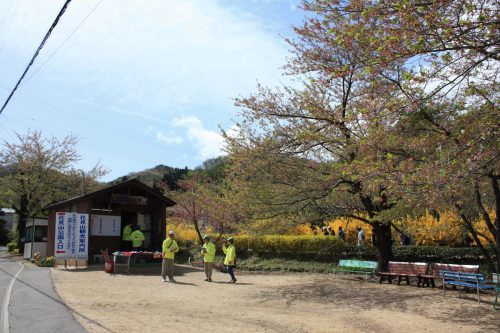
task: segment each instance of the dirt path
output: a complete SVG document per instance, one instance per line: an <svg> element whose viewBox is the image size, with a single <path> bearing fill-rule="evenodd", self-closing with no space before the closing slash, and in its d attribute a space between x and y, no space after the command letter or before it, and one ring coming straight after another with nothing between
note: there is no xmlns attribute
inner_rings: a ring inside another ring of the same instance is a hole
<svg viewBox="0 0 500 333"><path fill-rule="evenodd" d="M109 275L100 270L71 271L53 270L52 274L57 292L72 309L86 318L75 316L89 332L201 332L330 332L454 332L500 332L500 311L495 311L491 305L493 295L484 295L483 299L489 303L478 305L473 294L466 295L466 299L458 299L458 293L449 291L444 298L440 289L421 289L414 287L381 284L350 278L341 278L330 275L316 274L245 274L237 272L238 281L236 285L227 284L228 276L215 271L213 283L204 282L204 273L197 269L176 266L177 284L163 283L159 276L144 272L131 275Z"/></svg>

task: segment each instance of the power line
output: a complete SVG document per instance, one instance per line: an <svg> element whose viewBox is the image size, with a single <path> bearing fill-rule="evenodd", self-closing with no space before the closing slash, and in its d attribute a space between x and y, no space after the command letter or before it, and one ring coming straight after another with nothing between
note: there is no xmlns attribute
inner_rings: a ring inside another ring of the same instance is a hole
<svg viewBox="0 0 500 333"><path fill-rule="evenodd" d="M52 58L65 44L75 33L87 20L90 16L97 8L102 2L104 0L100 0L91 10L88 14L76 27L67 37L57 49L39 66L31 75L27 77L23 84L23 85L27 82L42 69L43 66L52 59Z"/></svg>
<svg viewBox="0 0 500 333"><path fill-rule="evenodd" d="M21 92L16 98L19 102L37 107L42 108L48 112L69 120L87 124L91 126L97 130L101 130L107 134L114 134L113 138L120 139L120 141L128 141L129 143L120 149L120 154L116 155L117 151L113 150L109 145L109 141L97 137L83 138L82 142L86 141L99 150L106 150L113 153L108 155L114 158L123 158L121 153L127 153L127 156L133 156L139 153L129 148L131 143L139 143L148 146L152 146L158 149L165 149L166 147L148 140L131 132L127 135L123 137L123 128L114 127L112 125L76 114L65 108L59 107ZM23 120L27 123L32 120L44 127L49 127L53 124L45 123L44 118L40 119L33 119L29 118ZM158 163L156 156L150 155L144 156L144 151L140 158L154 163ZM183 150L175 146L171 146L167 149L178 154L182 154ZM14 112L13 117L29 117ZM7 89L7 88L0 84L0 89Z"/></svg>
<svg viewBox="0 0 500 333"><path fill-rule="evenodd" d="M11 10L13 2L11 2L9 7L6 13L5 19L3 21L0 27L0 36L4 36L0 38L0 55L2 52L5 44L17 11L19 2L14 0L15 1L15 5L14 9L11 15ZM8 23L4 33L4 26L6 22L9 22ZM7 21L7 19L7 18L10 14L10 20Z"/></svg>
<svg viewBox="0 0 500 333"><path fill-rule="evenodd" d="M7 105L13 95L19 86L21 82L27 73L29 69L34 62L39 53L48 39L53 30L57 24L58 24L59 20L66 10L67 7L71 1L72 0L66 0L65 4L64 4L56 18L49 29L41 43L32 58L25 70L12 91L5 102L0 110L0 114L1 114Z"/></svg>

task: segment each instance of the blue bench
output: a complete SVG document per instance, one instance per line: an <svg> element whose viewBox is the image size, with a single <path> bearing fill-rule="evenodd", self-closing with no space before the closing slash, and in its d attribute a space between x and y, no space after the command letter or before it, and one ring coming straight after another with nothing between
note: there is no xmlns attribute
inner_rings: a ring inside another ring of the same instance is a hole
<svg viewBox="0 0 500 333"><path fill-rule="evenodd" d="M462 287L467 288L476 289L477 292L478 304L480 303L480 290L496 289L494 285L485 285L485 276L482 274L469 273L448 271L441 271L440 273L442 278L443 290L443 296L445 295L446 285L456 286L459 290L460 299Z"/></svg>
<svg viewBox="0 0 500 333"><path fill-rule="evenodd" d="M500 274L494 273L492 275L492 281L495 285L496 283L495 290L495 300L493 306L496 310L500 310L499 302L498 297L499 299L500 289Z"/></svg>
<svg viewBox="0 0 500 333"><path fill-rule="evenodd" d="M342 273L366 274L366 279L368 279L369 275L373 275L378 267L378 262L372 261L351 260L347 260L343 259L344 260L339 260L338 266L332 270L334 274L338 272Z"/></svg>

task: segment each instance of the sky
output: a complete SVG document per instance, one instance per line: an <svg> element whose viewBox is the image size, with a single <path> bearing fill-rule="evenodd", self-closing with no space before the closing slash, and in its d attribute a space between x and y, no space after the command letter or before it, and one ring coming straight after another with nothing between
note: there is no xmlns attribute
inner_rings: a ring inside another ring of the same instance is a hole
<svg viewBox="0 0 500 333"><path fill-rule="evenodd" d="M231 131L240 111L234 104L234 98L255 93L257 83L272 87L287 83L282 68L290 54L284 38L293 36L292 27L300 25L304 17L303 11L298 8L298 0L73 0L7 107L0 115L0 141L15 142L15 133L23 134L39 129L45 137L63 138L71 133L80 139L77 149L82 158L75 167L87 170L99 162L111 172L101 180L109 181L132 172L140 171L161 164L181 168L196 168L206 160L224 154L221 130ZM65 1L61 0L0 0L0 100L2 105L24 70Z"/></svg>

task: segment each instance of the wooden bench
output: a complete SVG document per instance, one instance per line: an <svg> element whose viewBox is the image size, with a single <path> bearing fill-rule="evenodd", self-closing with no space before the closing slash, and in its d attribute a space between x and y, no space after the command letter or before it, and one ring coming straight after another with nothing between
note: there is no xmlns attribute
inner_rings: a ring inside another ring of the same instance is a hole
<svg viewBox="0 0 500 333"><path fill-rule="evenodd" d="M370 275L372 275L375 273L378 267L378 262L372 261L350 260L339 260L338 266L332 270L334 274L338 272L340 273L344 273L365 274L367 280Z"/></svg>
<svg viewBox="0 0 500 333"><path fill-rule="evenodd" d="M435 263L429 266L430 270L428 273L424 274L419 277L418 286L428 286L432 285L433 289L435 286L435 279L441 279L441 272L444 271L458 272L469 273L479 273L479 265L463 265L453 264Z"/></svg>
<svg viewBox="0 0 500 333"><path fill-rule="evenodd" d="M471 288L476 289L477 292L478 304L480 304L480 290L496 289L494 285L488 285L484 284L485 278L483 274L469 273L446 271L441 271L442 282L443 286L443 296L445 295L446 285L450 285L458 287L459 291L459 297L461 298L462 287L467 288Z"/></svg>
<svg viewBox="0 0 500 333"><path fill-rule="evenodd" d="M390 261L388 267L388 271L379 273L380 277L379 283L382 283L384 279L387 279L389 283L392 283L392 279L398 277L398 284L399 286L403 277L409 286L410 282L409 277L414 277L419 278L422 274L426 274L428 265L427 263L415 262L396 262Z"/></svg>

